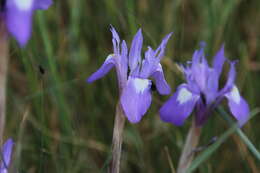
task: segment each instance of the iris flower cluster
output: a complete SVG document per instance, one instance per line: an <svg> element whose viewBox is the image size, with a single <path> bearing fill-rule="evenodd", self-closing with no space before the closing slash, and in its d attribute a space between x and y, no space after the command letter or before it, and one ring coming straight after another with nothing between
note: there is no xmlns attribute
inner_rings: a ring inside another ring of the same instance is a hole
<svg viewBox="0 0 260 173"><path fill-rule="evenodd" d="M205 43L202 43L200 49L195 51L191 62L188 62L186 66L180 65L181 69L186 79L186 83L181 84L170 98L160 109L160 116L163 121L171 123L178 126L182 125L195 108L196 122L197 127L203 125L209 117L214 109L226 98L228 102L229 108L232 114L237 120L241 127L249 118L249 107L247 103L240 94L238 88L235 84L236 73L235 68L236 61L228 61L224 54L224 46L219 50L215 56L211 68L206 59L204 53L204 49ZM151 87L152 83L150 77L155 81L156 88L160 94L170 94L170 88L165 79L160 61L164 55L166 45L171 34L168 34L162 41L158 48L154 51L150 46L145 53L145 58L141 59L141 53L143 38L140 28L134 37L129 54L125 40L121 41L113 26L111 30L113 37L112 41L114 49L114 53L109 55L100 69L88 78L88 82L92 82L102 77L109 72L111 68L116 67L117 75L121 92L120 101L126 116L131 123L136 123L140 121L142 117L147 111L151 103ZM226 83L223 88L219 88L219 82L223 67L226 61L230 64L230 69Z"/></svg>
<svg viewBox="0 0 260 173"><path fill-rule="evenodd" d="M164 77L163 70L160 62L164 55L166 45L171 35L171 33L166 36L156 50L153 50L149 45L147 50L145 53L145 57L143 60L141 57L141 53L143 40L142 32L140 28L133 39L129 52L126 43L124 40L121 42L117 32L113 27L111 27L113 47L113 54L108 55L103 65L93 74L86 80L90 83L102 77L110 71L114 66L116 69L117 75L120 91L120 102L127 118L131 123L136 123L140 121L143 116L147 111L151 103L152 98L151 93L151 88L152 84L151 77L155 82L156 88L161 95L169 94L171 90Z"/></svg>
<svg viewBox="0 0 260 173"><path fill-rule="evenodd" d="M193 55L192 62L188 62L187 66L181 66L182 71L185 75L186 83L181 84L171 98L164 104L160 110L160 116L163 121L169 122L174 124L178 126L183 124L186 118L187 119L194 109L196 110L196 122L198 126L203 125L210 115L212 110L218 106L225 97L228 102L229 108L232 114L237 120L240 126L241 126L248 120L249 116L249 108L247 103L244 99L240 94L235 82L236 73L235 68L236 61L229 61L230 68L227 80L223 88L219 88L219 81L225 61L227 60L224 54L224 46L218 51L213 60L212 67L210 67L205 57L204 53L204 49L205 43L202 43L201 48L195 51Z"/></svg>
<svg viewBox="0 0 260 173"><path fill-rule="evenodd" d="M0 7L0 23L4 23L9 33L17 40L20 45L21 46L25 46L29 39L31 34L32 19L34 11L37 10L45 10L52 4L52 0L1 0Z"/></svg>

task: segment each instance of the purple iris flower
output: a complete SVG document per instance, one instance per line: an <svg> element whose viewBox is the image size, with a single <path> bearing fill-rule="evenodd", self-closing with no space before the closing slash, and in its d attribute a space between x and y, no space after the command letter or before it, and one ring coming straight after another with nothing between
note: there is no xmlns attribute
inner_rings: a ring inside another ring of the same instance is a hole
<svg viewBox="0 0 260 173"><path fill-rule="evenodd" d="M211 111L218 106L221 101L225 98L227 99L229 108L232 114L237 120L240 126L241 126L248 120L249 116L249 107L247 103L240 94L238 89L236 85L234 84L236 75L235 66L236 61L228 61L230 65L230 69L227 80L223 88L219 89L219 80L222 70L222 68L226 59L224 55L224 46L218 51L214 58L213 63L213 67L210 67L204 55L204 47L205 43L203 43L200 49L195 51L193 55L192 62L188 62L187 66L180 66L185 76L186 82L180 85L177 90L163 106L160 110L160 116L162 120L171 123L178 126L182 125L192 112L195 108L196 121L196 125L200 126L207 120L210 115Z"/></svg>
<svg viewBox="0 0 260 173"><path fill-rule="evenodd" d="M161 95L169 94L171 90L164 77L163 70L160 61L164 56L165 48L171 33L166 36L162 41L158 48L154 51L150 46L145 53L145 57L143 60L141 57L141 51L143 42L143 38L142 33L140 28L134 37L129 53L125 40L121 42L119 37L115 29L111 26L111 30L113 38L112 39L114 52L107 57L104 63L100 68L100 69L90 76L87 81L90 83L102 77L110 71L114 66L116 69L117 75L120 91L120 102L124 111L126 116L131 123L136 123L140 121L142 117L147 111L151 103L151 90L152 82L149 78L151 77L155 82L156 88Z"/></svg>
<svg viewBox="0 0 260 173"><path fill-rule="evenodd" d="M5 143L1 149L1 156L0 169L0 173L8 173L8 169L11 159L12 150L14 143L12 139L8 139Z"/></svg>
<svg viewBox="0 0 260 173"><path fill-rule="evenodd" d="M52 4L52 0L1 0L0 9L0 22L5 22L7 29L12 36L18 41L21 46L25 45L29 39L31 34L32 21L32 17L35 10L42 9L40 10L45 10Z"/></svg>

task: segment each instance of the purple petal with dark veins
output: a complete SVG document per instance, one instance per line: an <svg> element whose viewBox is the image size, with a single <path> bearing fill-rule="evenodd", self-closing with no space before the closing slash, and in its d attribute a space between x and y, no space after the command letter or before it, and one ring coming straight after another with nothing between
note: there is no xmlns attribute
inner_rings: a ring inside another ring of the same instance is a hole
<svg viewBox="0 0 260 173"><path fill-rule="evenodd" d="M4 144L1 151L3 155L4 163L2 160L1 163L0 172L3 173L1 172L5 173L5 172L7 173L7 170L10 163L11 159L12 150L14 143L12 139L8 139Z"/></svg>
<svg viewBox="0 0 260 173"><path fill-rule="evenodd" d="M141 29L139 29L135 36L134 36L130 50L129 55L129 65L132 73L132 71L134 71L138 64L139 62L140 64L141 58L141 51L143 42L143 38Z"/></svg>
<svg viewBox="0 0 260 173"><path fill-rule="evenodd" d="M86 82L90 83L94 82L94 81L99 79L101 78L109 72L116 64L116 59L114 58L119 58L114 56L115 55L109 55L106 59L102 66L86 80L88 81Z"/></svg>
<svg viewBox="0 0 260 173"><path fill-rule="evenodd" d="M198 95L195 95L188 90L186 84L181 84L183 85L180 85L174 95L170 97L170 98L161 108L159 112L160 112L160 117L163 121L171 123L177 126L179 126L183 124L184 122L192 112L199 97Z"/></svg>
<svg viewBox="0 0 260 173"><path fill-rule="evenodd" d="M240 126L242 126L246 123L249 118L250 110L249 112L249 107L247 103L244 99L245 98L241 97L237 87L235 86L233 86L232 90L228 93L225 95L228 100L228 104L231 112L236 119L237 119Z"/></svg>
<svg viewBox="0 0 260 173"><path fill-rule="evenodd" d="M158 66L156 70L151 76L155 81L155 84L157 89L159 93L163 95L167 95L170 94L171 90L170 86L169 86L164 77L163 69L162 68L161 64L158 64Z"/></svg>
<svg viewBox="0 0 260 173"><path fill-rule="evenodd" d="M151 81L147 79L145 79L129 77L126 87L123 90L120 100L123 109L128 120L132 123L138 123L146 112L150 106L151 102L151 90L150 92L151 85Z"/></svg>

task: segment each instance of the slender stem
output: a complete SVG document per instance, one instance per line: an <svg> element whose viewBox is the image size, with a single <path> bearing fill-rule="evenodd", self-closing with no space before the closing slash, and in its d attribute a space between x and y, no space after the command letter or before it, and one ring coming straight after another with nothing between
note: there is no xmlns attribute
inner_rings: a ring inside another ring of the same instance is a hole
<svg viewBox="0 0 260 173"><path fill-rule="evenodd" d="M5 123L5 118L6 100L6 83L8 68L8 42L5 25L4 24L1 20L0 22L0 144L4 143L3 142L3 134Z"/></svg>
<svg viewBox="0 0 260 173"><path fill-rule="evenodd" d="M193 121L188 133L182 153L180 159L178 166L177 173L186 173L186 172L190 165L193 159L194 154L194 150L198 144L201 132L201 127L198 127L196 124L195 119L193 119Z"/></svg>
<svg viewBox="0 0 260 173"><path fill-rule="evenodd" d="M112 146L112 158L111 169L111 173L119 173L120 167L120 165L121 149L123 138L123 131L125 122L125 118L124 113L123 111L120 103L118 103L117 106L116 111L116 115L114 125L113 135Z"/></svg>

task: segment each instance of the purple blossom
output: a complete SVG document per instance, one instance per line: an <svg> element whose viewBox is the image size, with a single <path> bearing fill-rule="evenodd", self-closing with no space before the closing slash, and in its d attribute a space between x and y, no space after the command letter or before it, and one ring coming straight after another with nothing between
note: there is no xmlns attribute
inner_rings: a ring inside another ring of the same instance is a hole
<svg viewBox="0 0 260 173"><path fill-rule="evenodd" d="M248 120L249 116L249 107L247 103L244 99L240 94L236 85L234 84L236 75L235 66L236 61L229 61L230 68L227 80L223 88L219 89L219 80L222 70L224 63L226 59L224 55L224 46L218 51L214 58L213 63L213 67L210 67L204 55L204 47L205 43L203 43L200 49L195 51L193 55L192 62L188 62L187 66L180 66L185 76L186 82L180 85L177 90L163 106L160 110L160 116L163 121L171 123L178 126L182 125L192 112L195 108L196 121L196 125L200 126L207 120L210 115L211 111L225 98L227 99L229 108L232 114L237 120L240 126L241 126Z"/></svg>
<svg viewBox="0 0 260 173"><path fill-rule="evenodd" d="M0 169L0 173L8 173L8 168L11 160L12 150L14 143L12 139L8 139L5 143L1 149L1 158Z"/></svg>
<svg viewBox="0 0 260 173"><path fill-rule="evenodd" d="M21 46L25 46L25 45L29 39L31 34L32 21L32 17L35 10L42 9L40 10L45 10L52 4L52 0L3 0L1 1L0 16L1 20L5 22L7 29L12 36L17 40L20 45Z"/></svg>
<svg viewBox="0 0 260 173"><path fill-rule="evenodd" d="M134 37L129 53L125 40L121 41L115 29L111 26L111 30L113 38L112 39L114 52L107 57L103 65L93 74L86 80L90 83L102 77L110 71L114 66L116 69L117 75L120 91L120 102L124 111L126 116L131 123L137 123L141 120L142 116L146 113L151 103L151 91L152 81L150 80L150 76L155 82L156 88L160 94L169 94L171 90L164 77L163 70L160 61L164 56L165 48L171 33L166 36L162 41L158 48L154 51L150 46L145 53L145 57L143 60L141 57L141 51L143 42L143 38L142 33L140 28Z"/></svg>

